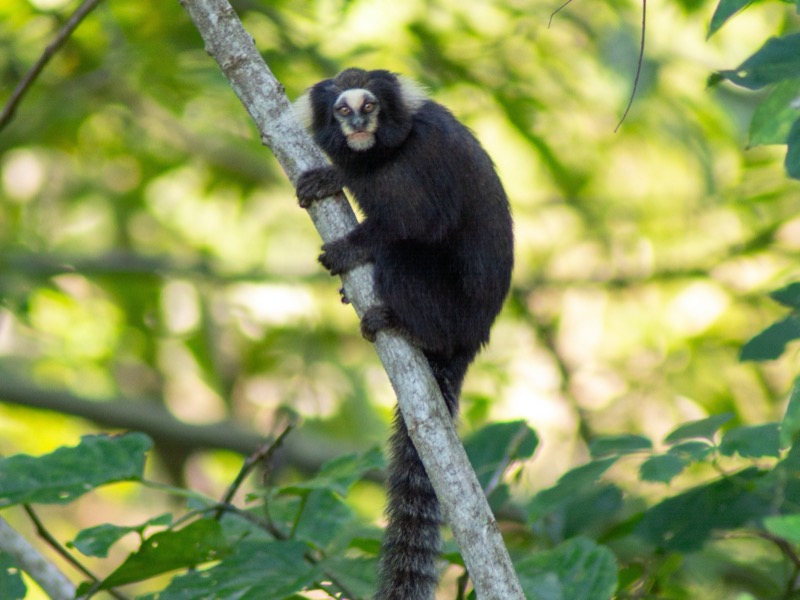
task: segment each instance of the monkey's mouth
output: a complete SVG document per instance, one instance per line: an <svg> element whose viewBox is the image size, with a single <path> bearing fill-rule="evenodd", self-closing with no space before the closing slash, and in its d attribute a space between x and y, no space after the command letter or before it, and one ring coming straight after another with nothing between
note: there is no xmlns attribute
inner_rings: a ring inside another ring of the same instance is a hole
<svg viewBox="0 0 800 600"><path fill-rule="evenodd" d="M370 148L374 145L374 134L368 131L356 131L347 135L347 142L350 147L355 150L366 150Z"/></svg>

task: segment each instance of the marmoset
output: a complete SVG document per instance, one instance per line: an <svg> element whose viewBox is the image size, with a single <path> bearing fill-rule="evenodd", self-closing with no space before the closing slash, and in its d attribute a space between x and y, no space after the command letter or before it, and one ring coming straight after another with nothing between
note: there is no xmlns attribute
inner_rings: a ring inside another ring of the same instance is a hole
<svg viewBox="0 0 800 600"><path fill-rule="evenodd" d="M296 191L302 207L346 188L362 210L364 218L347 236L324 245L320 261L334 276L366 262L374 263L376 291L381 304L365 312L361 325L363 336L372 341L379 330L392 330L420 348L428 360L452 417L456 415L462 383L471 362L489 338L490 330L508 292L513 262L513 231L508 199L490 158L470 130L459 122L446 108L428 98L422 87L409 79L384 70L368 71L352 68L313 86L295 104L296 112L333 164L301 174ZM441 510L425 469L410 439L402 416L396 411L388 471L388 521L380 558L378 600L433 600L437 581L436 559L440 551Z"/></svg>

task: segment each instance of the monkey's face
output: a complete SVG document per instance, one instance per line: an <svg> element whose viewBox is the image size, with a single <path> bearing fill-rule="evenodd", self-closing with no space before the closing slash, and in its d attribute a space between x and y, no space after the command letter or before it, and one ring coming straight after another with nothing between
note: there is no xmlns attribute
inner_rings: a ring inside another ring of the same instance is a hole
<svg viewBox="0 0 800 600"><path fill-rule="evenodd" d="M367 151L375 145L375 133L378 127L378 115L380 111L380 107L377 97L368 90L359 88L347 90L340 94L333 106L333 114L346 140L348 146L355 151Z"/></svg>

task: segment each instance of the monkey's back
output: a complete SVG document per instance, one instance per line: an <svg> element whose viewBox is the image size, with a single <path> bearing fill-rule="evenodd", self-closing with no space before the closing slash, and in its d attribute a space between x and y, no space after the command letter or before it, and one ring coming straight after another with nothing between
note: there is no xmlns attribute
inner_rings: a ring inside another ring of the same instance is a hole
<svg viewBox="0 0 800 600"><path fill-rule="evenodd" d="M472 133L439 104L428 100L414 115L411 130L403 144L394 148L377 147L374 151L341 165L346 184L368 218L383 234L374 249L377 292L383 301L389 305L426 350L446 355L465 352L474 355L489 338L489 331L508 290L513 262L513 232L508 200L490 158Z"/></svg>

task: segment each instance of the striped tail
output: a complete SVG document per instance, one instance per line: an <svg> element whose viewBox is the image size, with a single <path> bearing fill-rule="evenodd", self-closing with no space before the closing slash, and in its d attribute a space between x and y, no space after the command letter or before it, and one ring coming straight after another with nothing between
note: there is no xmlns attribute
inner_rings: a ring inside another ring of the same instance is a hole
<svg viewBox="0 0 800 600"><path fill-rule="evenodd" d="M388 487L388 524L385 532L379 570L379 588L374 600L434 600L437 581L436 566L435 562L441 547L440 527L442 522L440 506L425 469L411 440L401 414L397 408L394 423L395 430L389 442L390 452Z"/></svg>

